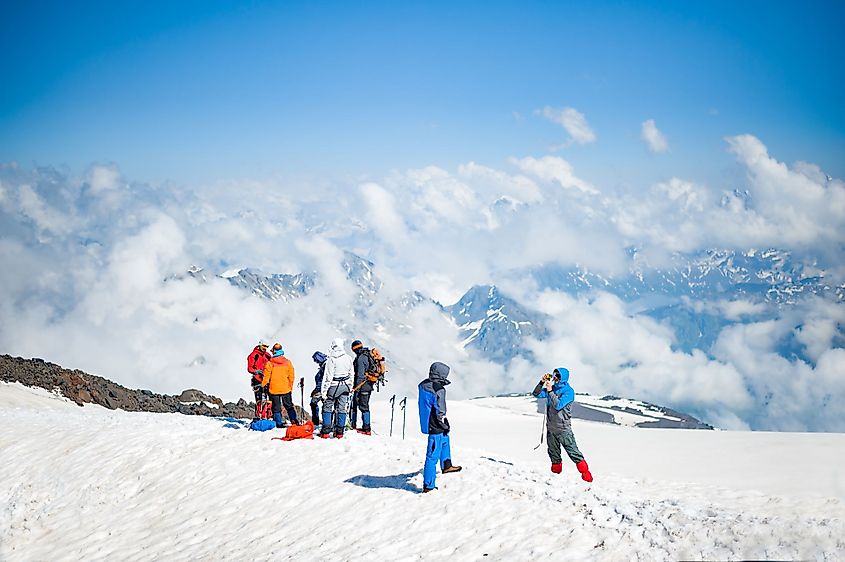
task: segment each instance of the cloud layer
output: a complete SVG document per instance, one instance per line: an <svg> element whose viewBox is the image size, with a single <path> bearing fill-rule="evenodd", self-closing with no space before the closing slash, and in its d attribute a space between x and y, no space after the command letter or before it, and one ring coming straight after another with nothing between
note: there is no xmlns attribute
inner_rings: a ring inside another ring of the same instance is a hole
<svg viewBox="0 0 845 562"><path fill-rule="evenodd" d="M759 139L745 135L726 139L746 179L743 189L723 189L676 177L650 187L645 196L606 194L562 158L547 155L513 158L500 170L469 162L450 171L436 166L398 172L358 184L307 186L281 180L224 182L189 189L143 185L123 177L116 166L95 166L77 178L46 169L0 168L0 315L0 352L40 357L107 376L128 385L174 392L194 385L230 398L249 397L243 358L258 338L279 339L303 376L311 377L310 355L337 335L374 341L391 351L397 368L391 376L391 392L411 393L432 360L444 360L455 367L455 397L530 389L537 374L561 363L570 366L577 391L624 394L687 410L725 428L844 430L845 410L832 397L843 395L845 357L837 335L845 320L842 303L809 298L796 307L774 311L740 301L700 303L702 310L717 310L738 322L725 327L708 353L677 351L672 327L628 311L626 304L599 289L582 299L537 287L521 270L543 264L574 265L607 275L627 272L631 245L654 264L673 253L708 248L777 247L827 261L834 280L845 276L839 267L845 235L845 185L807 162L788 166L772 157ZM407 310L397 304L414 289L449 304L474 284L499 283L525 306L551 315L552 335L548 340L529 343L538 363L517 360L506 369L459 348L456 328L429 302ZM212 274L243 265L274 273L319 272L319 284L307 297L287 303L268 302L245 293ZM374 260L385 287L365 316L358 308L358 291L340 265L344 249ZM786 337L800 350L799 357L780 357L776 350ZM192 263L208 269L205 283L185 273Z"/></svg>

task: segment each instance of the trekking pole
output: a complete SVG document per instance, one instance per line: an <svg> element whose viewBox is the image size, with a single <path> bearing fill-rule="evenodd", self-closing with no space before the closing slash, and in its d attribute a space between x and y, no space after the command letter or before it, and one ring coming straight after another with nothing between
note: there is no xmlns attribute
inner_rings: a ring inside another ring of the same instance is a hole
<svg viewBox="0 0 845 562"><path fill-rule="evenodd" d="M543 441L545 433L546 416L544 413L543 417L543 421L542 425L540 443L533 449L536 450L543 444Z"/></svg>
<svg viewBox="0 0 845 562"><path fill-rule="evenodd" d="M301 393L301 405L302 419L305 420L306 416L304 408L304 377L300 377L299 385Z"/></svg>
<svg viewBox="0 0 845 562"><path fill-rule="evenodd" d="M394 415L394 410L396 395L394 394L390 400L391 406L391 412L390 433L391 438L392 436L392 431Z"/></svg>
<svg viewBox="0 0 845 562"><path fill-rule="evenodd" d="M403 415L403 423L402 438L404 441L405 435L405 431L406 407L406 403L407 397L404 397L400 403L400 408L402 409Z"/></svg>

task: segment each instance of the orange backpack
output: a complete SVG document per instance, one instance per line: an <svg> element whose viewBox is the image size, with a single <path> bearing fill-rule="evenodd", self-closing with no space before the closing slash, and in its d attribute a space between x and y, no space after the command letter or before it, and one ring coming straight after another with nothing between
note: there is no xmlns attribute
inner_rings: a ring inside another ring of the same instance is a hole
<svg viewBox="0 0 845 562"><path fill-rule="evenodd" d="M384 376L387 371L386 366L386 360L377 348L370 348L369 353L370 363L369 368L366 374L366 378L371 382L384 381Z"/></svg>
<svg viewBox="0 0 845 562"><path fill-rule="evenodd" d="M313 439L314 423L308 419L303 425L291 425L286 428L286 434L284 438L272 438L285 441L289 441L297 439Z"/></svg>

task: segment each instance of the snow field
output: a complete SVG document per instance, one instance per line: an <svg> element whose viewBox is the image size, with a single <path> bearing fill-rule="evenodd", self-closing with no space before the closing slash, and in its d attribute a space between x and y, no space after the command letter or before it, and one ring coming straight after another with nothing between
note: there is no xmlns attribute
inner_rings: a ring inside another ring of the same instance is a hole
<svg viewBox="0 0 845 562"><path fill-rule="evenodd" d="M0 397L0 560L259 560L302 559L425 560L449 557L459 560L710 559L762 558L835 560L845 557L842 502L833 490L827 496L775 494L777 466L745 460L761 478L763 491L741 485L729 488L696 481L695 462L713 455L701 449L700 434L731 437L749 452L770 448L769 434L630 429L586 423L576 424L575 433L597 479L592 485L582 482L570 462L560 476L550 474L544 448L533 450L539 439L540 416L465 402L450 402L454 462L465 467L461 473L437 476L438 491L419 495L425 441L419 432L416 404L409 404L405 441L401 440L401 412L396 408L393 439L388 437L389 410L384 393L374 396L374 437L349 434L342 440L274 441L283 432L249 433L237 422L172 414L129 413L92 406L80 407L39 390L2 383ZM614 459L649 441L664 455L664 470L643 481L626 473L627 465L613 466ZM843 436L833 435L812 444L821 456L838 444L834 457L842 466ZM840 470L828 465L806 476L830 485ZM781 478L780 491L790 491L789 475ZM619 453L612 448L634 441ZM730 474L721 473L722 482L731 482Z"/></svg>

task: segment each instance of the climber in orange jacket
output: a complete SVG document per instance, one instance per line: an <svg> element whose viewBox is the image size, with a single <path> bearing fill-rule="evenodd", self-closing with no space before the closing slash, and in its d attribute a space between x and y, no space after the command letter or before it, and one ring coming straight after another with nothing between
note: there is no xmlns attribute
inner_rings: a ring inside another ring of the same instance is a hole
<svg viewBox="0 0 845 562"><path fill-rule="evenodd" d="M298 425L297 417L292 398L292 394L295 378L295 373L293 365L284 355L284 351L280 343L275 343L272 349L271 358L264 366L263 386L267 387L271 399L273 418L278 428L286 426L281 414L281 408L283 404L291 423Z"/></svg>

